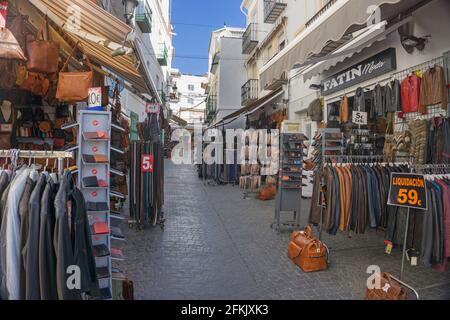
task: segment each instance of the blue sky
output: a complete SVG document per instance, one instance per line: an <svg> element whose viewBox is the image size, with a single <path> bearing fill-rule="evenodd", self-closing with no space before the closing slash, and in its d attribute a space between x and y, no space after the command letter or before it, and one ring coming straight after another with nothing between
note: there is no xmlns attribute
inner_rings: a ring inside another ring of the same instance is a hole
<svg viewBox="0 0 450 320"><path fill-rule="evenodd" d="M173 40L175 51L175 59L173 65L174 68L178 68L181 72L189 74L202 74L207 72L208 66L208 48L211 31L223 27L225 22L227 26L234 27L241 27L245 26L245 17L240 10L240 5L243 0L172 0L172 22L176 35Z"/></svg>

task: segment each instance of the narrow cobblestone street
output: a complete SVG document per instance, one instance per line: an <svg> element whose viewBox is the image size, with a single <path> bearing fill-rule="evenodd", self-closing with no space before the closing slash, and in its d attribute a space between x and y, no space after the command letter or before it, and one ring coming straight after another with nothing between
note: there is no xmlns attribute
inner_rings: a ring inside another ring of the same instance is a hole
<svg viewBox="0 0 450 320"><path fill-rule="evenodd" d="M382 269L398 275L400 270L401 255L396 249L391 256L385 254L382 235L373 231L351 239L341 234L335 237L325 235L324 240L331 249L331 264L329 270L319 273L305 274L288 259L286 253L289 233L278 233L270 228L274 212L275 201L264 202L253 199L244 199L238 186L210 186L199 180L194 166L175 166L167 161L165 179L165 231L158 228L141 231L126 229L127 240L124 250L128 260L119 266L134 280L136 299L337 299L362 299L365 293L366 269L369 265L379 265ZM431 269L420 266L414 268L407 266L404 280L418 289L422 299L450 299L450 273L439 273ZM309 201L304 201L302 220L306 222L309 209Z"/></svg>

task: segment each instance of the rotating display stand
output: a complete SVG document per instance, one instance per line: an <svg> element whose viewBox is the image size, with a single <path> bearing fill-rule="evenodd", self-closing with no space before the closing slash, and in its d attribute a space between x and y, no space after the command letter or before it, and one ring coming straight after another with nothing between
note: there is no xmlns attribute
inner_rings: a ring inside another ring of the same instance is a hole
<svg viewBox="0 0 450 320"><path fill-rule="evenodd" d="M78 112L78 124L79 128L78 139L78 155L77 159L78 173L78 187L83 193L87 206L89 221L91 228L92 243L94 247L98 281L100 292L100 299L107 300L112 299L112 259L122 259L112 256L111 240L125 240L120 229L111 225L111 218L115 218L111 215L110 200L111 195L110 184L110 175L114 174L111 170L110 166L111 142L111 132L112 128L111 117L111 112L107 111L98 111L82 110Z"/></svg>

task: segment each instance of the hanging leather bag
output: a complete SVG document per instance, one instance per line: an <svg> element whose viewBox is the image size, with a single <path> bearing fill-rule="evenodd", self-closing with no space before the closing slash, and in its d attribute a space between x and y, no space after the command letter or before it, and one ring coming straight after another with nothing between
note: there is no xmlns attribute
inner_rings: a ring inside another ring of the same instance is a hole
<svg viewBox="0 0 450 320"><path fill-rule="evenodd" d="M312 231L310 227L306 227L304 231L298 232L294 232L291 237L291 240L288 246L288 257L305 272L315 272L325 270L328 268L328 264L327 260L328 256L328 250L325 244L312 236Z"/></svg>
<svg viewBox="0 0 450 320"><path fill-rule="evenodd" d="M78 42L76 46L68 58L61 71L59 74L56 96L57 99L62 102L79 102L84 101L88 98L88 94L89 90L92 86L93 80L93 73L92 66L90 62L89 58L86 54L87 65L91 71L77 72L67 72L68 65L78 46Z"/></svg>
<svg viewBox="0 0 450 320"><path fill-rule="evenodd" d="M408 296L405 290L398 282L393 279L389 273L382 273L380 276L380 287L373 289L367 289L366 294L366 300L408 300Z"/></svg>
<svg viewBox="0 0 450 320"><path fill-rule="evenodd" d="M50 85L50 83L48 79L41 74L30 72L28 72L28 76L25 80L20 87L21 89L29 91L38 96L42 96L46 95L49 89Z"/></svg>
<svg viewBox="0 0 450 320"><path fill-rule="evenodd" d="M59 57L59 53L60 47L58 43L53 41L49 39L49 30L48 19L49 18L45 17L36 35L35 39L28 39L27 44L27 54L28 58L27 65L27 69L32 72L43 73L56 73L58 70ZM44 39L44 27L46 27L47 33L47 40Z"/></svg>
<svg viewBox="0 0 450 320"><path fill-rule="evenodd" d="M0 58L3 59L14 60L18 60L25 61L26 59L25 55L18 42L10 30L6 28L0 28Z"/></svg>

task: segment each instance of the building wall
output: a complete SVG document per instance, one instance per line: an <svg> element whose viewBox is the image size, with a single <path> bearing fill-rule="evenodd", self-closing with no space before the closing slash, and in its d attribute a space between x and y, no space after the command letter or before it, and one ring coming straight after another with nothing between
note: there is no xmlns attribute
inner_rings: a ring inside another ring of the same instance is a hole
<svg viewBox="0 0 450 320"><path fill-rule="evenodd" d="M194 120L199 121L203 119L206 105L206 98L205 89L202 88L202 84L207 82L207 78L203 76L197 76L181 74L177 71L172 72L172 78L171 85L174 86L176 85L179 99L179 102L170 102L170 107L173 112L191 124ZM189 90L190 85L194 86L193 90ZM186 111L185 109L193 110L191 111Z"/></svg>
<svg viewBox="0 0 450 320"><path fill-rule="evenodd" d="M221 119L225 116L241 108L241 86L245 81L246 75L246 71L244 67L244 60L242 54L242 39L238 38L225 38L221 38L222 43L222 47L220 55L220 64L219 68L220 80L219 86L217 111L218 111L217 119Z"/></svg>

